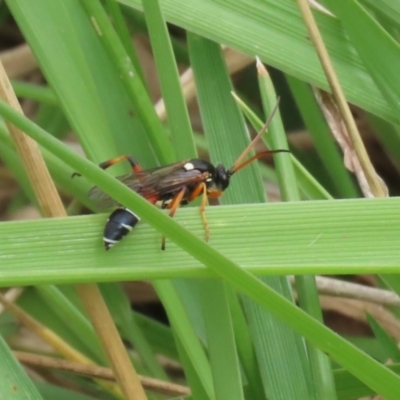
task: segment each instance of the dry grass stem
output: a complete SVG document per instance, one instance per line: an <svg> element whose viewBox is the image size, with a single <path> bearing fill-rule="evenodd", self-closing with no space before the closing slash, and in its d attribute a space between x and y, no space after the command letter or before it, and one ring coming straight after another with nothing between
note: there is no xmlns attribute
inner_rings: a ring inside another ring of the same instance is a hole
<svg viewBox="0 0 400 400"><path fill-rule="evenodd" d="M115 380L114 374L110 368L101 367L93 364L89 365L74 361L68 361L51 357L44 356L23 352L14 352L17 359L21 362L29 366L50 369L54 369L72 372L76 374L87 376L93 378L108 380ZM188 387L159 380L139 375L139 378L143 386L148 390L167 396L186 396L191 394L190 390Z"/></svg>
<svg viewBox="0 0 400 400"><path fill-rule="evenodd" d="M16 287L6 290L8 291L4 294L4 298L11 303L17 300L22 294L24 290L24 288L20 287ZM7 309L2 305L4 304L0 304L0 315Z"/></svg>
<svg viewBox="0 0 400 400"><path fill-rule="evenodd" d="M366 179L374 197L385 197L386 195L382 189L381 184L376 174L359 133L356 125L334 69L328 53L321 36L307 0L297 0L298 5L308 30L310 38L314 45L323 68L336 103L339 109L350 138L354 149L360 161L361 167L365 174Z"/></svg>
<svg viewBox="0 0 400 400"><path fill-rule="evenodd" d="M391 307L391 306L400 307L400 297L396 294L390 291L367 286L363 285L325 277L315 277L319 294L326 294L338 297L344 297L353 299L364 300L379 305ZM294 284L294 278L292 275L290 278L292 285Z"/></svg>
<svg viewBox="0 0 400 400"><path fill-rule="evenodd" d="M367 324L366 314L369 313L383 328L383 329L397 341L400 341L400 323L394 315L383 307L375 304L364 301L351 299L342 299L337 297L325 296L320 296L321 308L326 311L335 311L345 316Z"/></svg>

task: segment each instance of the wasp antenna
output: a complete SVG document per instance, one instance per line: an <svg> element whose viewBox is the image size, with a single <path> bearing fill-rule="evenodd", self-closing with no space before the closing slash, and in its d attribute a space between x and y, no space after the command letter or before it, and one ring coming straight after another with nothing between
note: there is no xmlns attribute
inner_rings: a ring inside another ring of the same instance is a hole
<svg viewBox="0 0 400 400"><path fill-rule="evenodd" d="M255 155L241 164L238 165L235 170L234 170L230 173L232 174L237 172L251 163L255 160L263 157L278 153L290 153L290 150L280 149L276 149L278 150L274 150L266 151L262 152Z"/></svg>
<svg viewBox="0 0 400 400"><path fill-rule="evenodd" d="M248 154L251 150L264 134L268 128L270 124L278 109L280 99L278 96L277 101L277 102L269 117L264 125L260 131L250 144L245 149L235 162L234 164L229 170L231 174L235 173L242 164L243 161Z"/></svg>

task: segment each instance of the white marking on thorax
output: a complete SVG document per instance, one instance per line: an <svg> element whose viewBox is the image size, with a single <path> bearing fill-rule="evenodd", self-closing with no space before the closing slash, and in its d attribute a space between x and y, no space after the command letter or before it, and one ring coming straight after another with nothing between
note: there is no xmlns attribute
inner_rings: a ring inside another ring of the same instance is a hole
<svg viewBox="0 0 400 400"><path fill-rule="evenodd" d="M194 169L195 168L193 164L189 162L187 163L182 167L187 171L189 171Z"/></svg>

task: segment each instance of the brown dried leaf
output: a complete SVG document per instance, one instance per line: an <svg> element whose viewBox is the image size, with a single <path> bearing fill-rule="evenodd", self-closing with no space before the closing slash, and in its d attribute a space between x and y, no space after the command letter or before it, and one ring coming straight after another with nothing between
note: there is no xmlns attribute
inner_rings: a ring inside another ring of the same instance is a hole
<svg viewBox="0 0 400 400"><path fill-rule="evenodd" d="M344 164L346 168L355 174L364 196L370 198L374 196L369 185L356 152L354 148L346 127L344 123L339 110L331 94L321 90L314 88L314 93L317 100L328 124L334 137L343 151L344 157ZM388 197L388 190L386 185L382 179L375 172L382 189L385 193Z"/></svg>
<svg viewBox="0 0 400 400"><path fill-rule="evenodd" d="M398 342L400 339L400 322L393 314L384 307L368 302L359 300L340 298L328 296L320 296L321 307L324 310L334 311L346 316L362 322L367 323L366 314L367 313L371 314L383 328L387 332Z"/></svg>

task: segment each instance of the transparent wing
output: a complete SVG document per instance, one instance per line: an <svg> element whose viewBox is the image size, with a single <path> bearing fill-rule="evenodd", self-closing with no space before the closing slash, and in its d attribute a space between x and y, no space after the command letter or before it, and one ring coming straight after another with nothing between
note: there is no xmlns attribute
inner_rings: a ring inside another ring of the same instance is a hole
<svg viewBox="0 0 400 400"><path fill-rule="evenodd" d="M183 167L186 162L181 162L166 166L142 171L121 176L116 178L131 189L150 201L154 203L159 199L168 194L173 194L181 189L185 186L194 184L205 179L205 174L197 170L186 171ZM93 187L88 194L89 198L97 202L97 208L106 208L118 205L116 201L97 187Z"/></svg>

